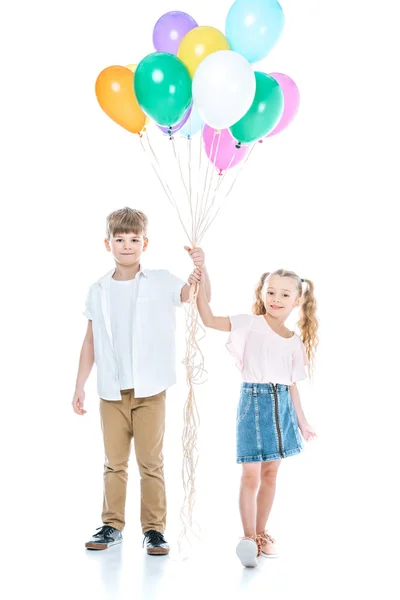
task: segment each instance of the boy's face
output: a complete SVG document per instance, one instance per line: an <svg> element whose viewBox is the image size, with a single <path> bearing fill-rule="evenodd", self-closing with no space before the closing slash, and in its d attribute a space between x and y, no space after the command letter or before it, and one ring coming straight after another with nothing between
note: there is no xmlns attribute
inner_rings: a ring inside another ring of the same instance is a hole
<svg viewBox="0 0 400 600"><path fill-rule="evenodd" d="M109 239L105 238L105 245L108 252L111 252L116 262L122 266L132 266L140 262L142 253L147 249L149 239L144 237L143 233L139 234L132 232L128 234L119 234L114 236Z"/></svg>

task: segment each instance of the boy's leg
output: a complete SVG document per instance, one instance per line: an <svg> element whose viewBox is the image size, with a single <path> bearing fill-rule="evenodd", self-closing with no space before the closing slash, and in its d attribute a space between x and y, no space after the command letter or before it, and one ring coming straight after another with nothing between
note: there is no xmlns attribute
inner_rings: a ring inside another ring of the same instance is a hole
<svg viewBox="0 0 400 600"><path fill-rule="evenodd" d="M102 518L103 523L122 531L125 525L125 508L127 481L127 469L132 437L131 405L133 398L133 390L121 391L122 401L111 401L101 400L100 409L105 452L104 487L104 496Z"/></svg>
<svg viewBox="0 0 400 600"><path fill-rule="evenodd" d="M133 433L136 457L141 477L141 521L143 533L152 530L164 533L166 525L166 497L163 466L163 455L162 451L165 426L165 409L166 391L148 398L135 398L133 402L134 408L132 412Z"/></svg>

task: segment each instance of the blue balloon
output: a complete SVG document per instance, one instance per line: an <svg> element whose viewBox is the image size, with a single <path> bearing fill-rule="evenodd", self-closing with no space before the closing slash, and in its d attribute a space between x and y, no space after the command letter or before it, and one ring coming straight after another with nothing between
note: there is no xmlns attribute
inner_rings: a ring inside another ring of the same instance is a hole
<svg viewBox="0 0 400 600"><path fill-rule="evenodd" d="M199 132L201 128L204 124L204 122L199 113L195 105L193 103L191 114L188 120L179 131L179 134L184 137L191 138L197 133Z"/></svg>
<svg viewBox="0 0 400 600"><path fill-rule="evenodd" d="M251 63L261 60L270 52L277 42L282 32L285 20L282 8L277 0L236 0L229 12L226 21L226 35L232 50L241 54Z"/></svg>

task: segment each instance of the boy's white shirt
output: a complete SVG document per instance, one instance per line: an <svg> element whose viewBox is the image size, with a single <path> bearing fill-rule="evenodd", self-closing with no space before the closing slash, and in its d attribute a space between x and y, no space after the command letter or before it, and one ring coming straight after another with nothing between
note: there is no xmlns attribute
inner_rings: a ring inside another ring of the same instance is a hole
<svg viewBox="0 0 400 600"><path fill-rule="evenodd" d="M121 390L134 389L133 370L133 338L132 334L133 326L133 320L136 292L136 288L138 284L138 277L133 279L124 281L111 279L111 321L114 351L117 363L119 378L119 382Z"/></svg>
<svg viewBox="0 0 400 600"><path fill-rule="evenodd" d="M165 270L140 269L137 274L138 284L135 289L133 324L133 375L136 397L149 397L162 392L176 383L175 331L176 327L176 307L182 306L181 290L187 283ZM117 365L113 344L110 295L111 291L111 279L116 270L113 269L91 286L88 293L84 315L92 321L95 361L97 368L97 391L101 399L114 401L122 400Z"/></svg>

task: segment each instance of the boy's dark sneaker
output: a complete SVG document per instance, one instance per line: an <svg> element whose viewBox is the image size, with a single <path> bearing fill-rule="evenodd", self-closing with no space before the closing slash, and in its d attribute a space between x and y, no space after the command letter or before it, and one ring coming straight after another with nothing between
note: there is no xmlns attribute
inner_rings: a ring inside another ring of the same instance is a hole
<svg viewBox="0 0 400 600"><path fill-rule="evenodd" d="M143 547L146 541L147 554L152 555L164 555L169 554L170 548L163 535L163 534L155 530L150 530L145 533L145 536L143 542Z"/></svg>
<svg viewBox="0 0 400 600"><path fill-rule="evenodd" d="M92 550L104 550L114 545L118 544L122 542L122 533L118 530L110 526L104 525L101 527L96 529L97 533L95 533L90 541L85 544L85 548Z"/></svg>

